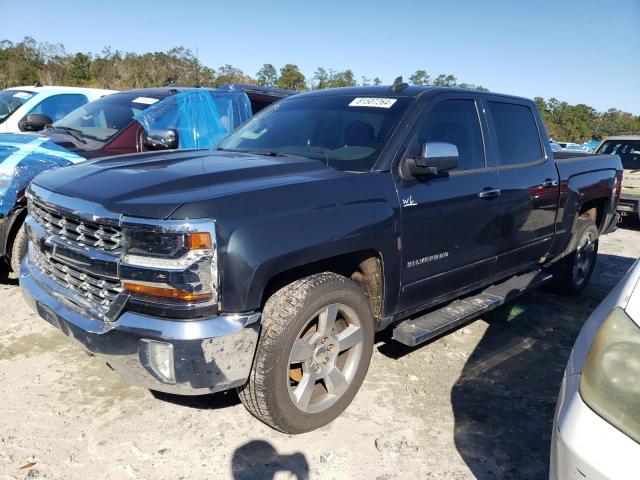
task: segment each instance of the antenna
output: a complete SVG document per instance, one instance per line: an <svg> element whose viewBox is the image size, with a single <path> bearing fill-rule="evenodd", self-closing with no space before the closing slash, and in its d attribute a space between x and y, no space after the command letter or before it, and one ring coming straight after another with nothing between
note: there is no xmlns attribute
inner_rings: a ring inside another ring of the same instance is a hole
<svg viewBox="0 0 640 480"><path fill-rule="evenodd" d="M408 87L408 84L403 82L403 78L402 76L398 76L394 81L391 87L390 86L390 91L395 92L401 91L402 90Z"/></svg>

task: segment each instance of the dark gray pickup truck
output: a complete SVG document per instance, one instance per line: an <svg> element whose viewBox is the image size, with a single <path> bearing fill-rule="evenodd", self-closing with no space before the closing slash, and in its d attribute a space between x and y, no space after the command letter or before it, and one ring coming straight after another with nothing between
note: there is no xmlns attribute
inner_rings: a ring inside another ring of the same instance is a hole
<svg viewBox="0 0 640 480"><path fill-rule="evenodd" d="M280 431L299 433L318 428L338 416L352 401L369 367L375 332L392 327L394 340L412 346L425 342L547 281L558 291L576 295L587 285L596 259L599 236L615 227L622 168L617 155L554 159L541 118L529 99L448 88L409 87L397 81L393 86L325 90L289 97L260 112L210 151L155 152L93 161L39 175L28 189L29 252L21 266L20 279L27 299L43 318L92 353L102 356L127 381L156 390L184 394L199 394L237 387L243 404L258 418Z"/></svg>

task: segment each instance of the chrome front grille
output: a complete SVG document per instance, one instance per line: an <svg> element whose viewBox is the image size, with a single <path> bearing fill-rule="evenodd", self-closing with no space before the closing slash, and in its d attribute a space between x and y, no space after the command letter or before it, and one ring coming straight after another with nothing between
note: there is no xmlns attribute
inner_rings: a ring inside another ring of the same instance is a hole
<svg viewBox="0 0 640 480"><path fill-rule="evenodd" d="M122 290L122 286L120 281L104 278L81 270L61 262L54 258L46 256L36 248L32 248L32 261L39 270L60 285L65 288L77 294L87 301L90 306L97 309L103 314L107 313L118 295Z"/></svg>
<svg viewBox="0 0 640 480"><path fill-rule="evenodd" d="M81 247L87 247L108 252L118 256L122 250L122 232L120 227L89 221L63 213L34 199L29 203L29 214L50 233L57 236L66 242Z"/></svg>

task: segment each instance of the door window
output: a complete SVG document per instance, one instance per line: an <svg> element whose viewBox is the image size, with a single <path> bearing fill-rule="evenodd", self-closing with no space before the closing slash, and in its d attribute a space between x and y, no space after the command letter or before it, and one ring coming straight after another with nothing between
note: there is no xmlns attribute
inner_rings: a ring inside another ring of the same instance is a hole
<svg viewBox="0 0 640 480"><path fill-rule="evenodd" d="M61 94L48 97L41 102L28 113L35 114L44 114L51 118L54 122L62 118L74 110L87 103L88 101L87 97L81 94Z"/></svg>
<svg viewBox="0 0 640 480"><path fill-rule="evenodd" d="M485 162L482 135L475 101L468 99L454 99L443 101L436 106L422 122L410 148L410 155L417 156L426 142L442 142L454 144L458 149L459 159L457 170L466 170L484 168Z"/></svg>
<svg viewBox="0 0 640 480"><path fill-rule="evenodd" d="M523 105L488 101L489 108L495 129L501 165L512 165L529 163L541 160L542 156L542 149L535 120L531 109Z"/></svg>

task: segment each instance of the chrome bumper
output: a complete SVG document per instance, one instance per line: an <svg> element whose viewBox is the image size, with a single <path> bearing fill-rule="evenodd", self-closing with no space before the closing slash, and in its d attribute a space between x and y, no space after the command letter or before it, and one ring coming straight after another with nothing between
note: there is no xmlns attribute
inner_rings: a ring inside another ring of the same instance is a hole
<svg viewBox="0 0 640 480"><path fill-rule="evenodd" d="M258 339L260 313L224 315L195 320L175 320L147 316L132 312L125 312L114 322L110 323L92 318L68 299L69 292L43 274L30 263L30 255L27 255L20 268L20 281L25 299L41 317L60 330L63 334L79 343L89 352L102 357L126 382L159 391L185 395L194 395L225 390L244 384L249 375ZM161 342L169 347L174 380L167 381L159 376L156 369L149 364L147 352L149 341Z"/></svg>

